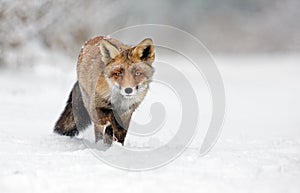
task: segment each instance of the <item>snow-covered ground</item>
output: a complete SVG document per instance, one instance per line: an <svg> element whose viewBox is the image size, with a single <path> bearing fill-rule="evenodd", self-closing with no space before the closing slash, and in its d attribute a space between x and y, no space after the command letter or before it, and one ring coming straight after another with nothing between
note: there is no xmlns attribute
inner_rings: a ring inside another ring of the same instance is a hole
<svg viewBox="0 0 300 193"><path fill-rule="evenodd" d="M13 70L1 70L0 75L0 193L19 192L136 192L223 192L296 193L300 192L300 121L298 117L300 110L300 76L300 56L276 55L274 56L219 56L215 58L225 84L227 103L226 119L221 137L211 152L203 157L197 157L197 148L189 147L178 159L163 167L154 170L139 172L124 171L110 166L95 157L90 148L84 145L81 139L59 136L52 133L53 125L61 112L67 99L68 94L76 78L75 68L63 67L56 64L35 66L31 69ZM56 62L53 56L52 63ZM76 62L65 60L64 62Z"/></svg>

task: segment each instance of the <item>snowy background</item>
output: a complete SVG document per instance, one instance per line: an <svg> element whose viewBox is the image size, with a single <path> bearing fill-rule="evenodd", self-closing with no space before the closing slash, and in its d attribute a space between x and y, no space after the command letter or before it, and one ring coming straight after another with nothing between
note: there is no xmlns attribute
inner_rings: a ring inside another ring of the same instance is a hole
<svg viewBox="0 0 300 193"><path fill-rule="evenodd" d="M299 1L295 0L284 1L228 0L220 2L216 1L85 1L10 1L0 0L0 148L0 192L6 193L15 192L165 192L271 192L296 193L300 191L300 122L298 118L300 111L300 79L299 75L300 69L299 6ZM220 139L210 153L203 157L197 157L197 148L189 147L185 153L165 167L143 172L130 172L117 169L102 162L93 155L90 148L85 146L80 139L58 136L52 133L54 124L63 108L76 77L75 65L79 50L84 41L95 35L108 34L123 27L146 23L158 23L176 26L193 34L204 43L212 53L224 81L227 102L226 118Z"/></svg>

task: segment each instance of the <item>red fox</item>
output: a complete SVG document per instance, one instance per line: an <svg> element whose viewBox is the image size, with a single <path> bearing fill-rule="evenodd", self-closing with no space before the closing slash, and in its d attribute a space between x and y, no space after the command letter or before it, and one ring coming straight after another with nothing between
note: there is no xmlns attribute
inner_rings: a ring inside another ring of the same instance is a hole
<svg viewBox="0 0 300 193"><path fill-rule="evenodd" d="M120 142L123 146L132 115L135 110L140 104L147 93L154 71L152 64L155 58L154 45L151 39L145 39L136 46L132 47L126 45L115 39L98 36L86 42L82 48L78 58L77 69L77 74L78 80L73 87L65 108L55 125L54 132L59 134L73 137L92 123L94 124L95 143L102 139L105 144L111 145L113 141Z"/></svg>

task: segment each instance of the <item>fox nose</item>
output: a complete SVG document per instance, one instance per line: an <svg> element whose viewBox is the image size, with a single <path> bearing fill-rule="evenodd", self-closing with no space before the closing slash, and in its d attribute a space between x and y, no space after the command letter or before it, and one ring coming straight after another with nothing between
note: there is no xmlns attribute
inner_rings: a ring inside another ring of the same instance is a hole
<svg viewBox="0 0 300 193"><path fill-rule="evenodd" d="M129 87L127 88L125 88L125 93L127 94L131 94L133 91L133 89Z"/></svg>

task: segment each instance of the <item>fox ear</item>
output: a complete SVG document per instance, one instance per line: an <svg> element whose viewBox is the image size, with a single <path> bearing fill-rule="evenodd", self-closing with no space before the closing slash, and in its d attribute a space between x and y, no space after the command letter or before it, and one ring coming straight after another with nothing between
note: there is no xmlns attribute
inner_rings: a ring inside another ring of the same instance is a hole
<svg viewBox="0 0 300 193"><path fill-rule="evenodd" d="M155 56L154 49L154 47L152 39L148 38L146 38L135 47L132 52L132 56L136 59L143 61L149 64L152 64L154 60Z"/></svg>
<svg viewBox="0 0 300 193"><path fill-rule="evenodd" d="M102 61L106 64L108 64L110 60L111 60L116 57L116 56L120 54L119 50L112 44L108 41L103 39L104 40L101 40L100 46L99 46L101 54L102 54Z"/></svg>

